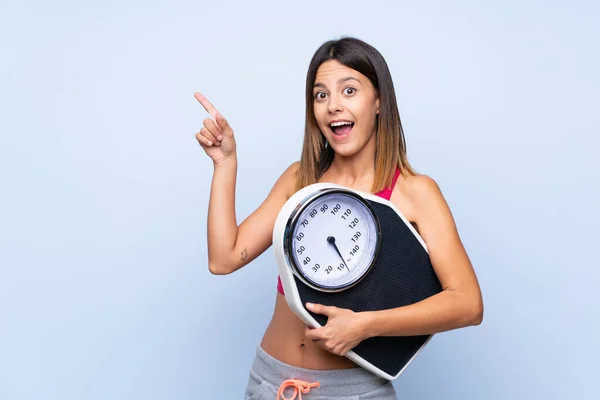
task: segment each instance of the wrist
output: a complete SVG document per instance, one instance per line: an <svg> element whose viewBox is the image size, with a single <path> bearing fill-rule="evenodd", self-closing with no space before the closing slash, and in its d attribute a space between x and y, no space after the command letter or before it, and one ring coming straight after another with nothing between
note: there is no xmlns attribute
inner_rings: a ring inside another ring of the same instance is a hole
<svg viewBox="0 0 600 400"><path fill-rule="evenodd" d="M237 168L237 155L233 154L228 157L227 157L222 160L216 162L212 162L215 169L233 169Z"/></svg>
<svg viewBox="0 0 600 400"><path fill-rule="evenodd" d="M364 312L360 312L359 315L363 340L373 337L378 336L376 328L377 324L376 323L375 313L371 311L366 311Z"/></svg>

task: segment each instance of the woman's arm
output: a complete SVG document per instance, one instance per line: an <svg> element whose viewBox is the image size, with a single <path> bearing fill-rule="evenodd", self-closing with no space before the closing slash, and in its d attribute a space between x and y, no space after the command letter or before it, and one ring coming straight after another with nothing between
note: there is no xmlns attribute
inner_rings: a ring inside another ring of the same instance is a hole
<svg viewBox="0 0 600 400"><path fill-rule="evenodd" d="M442 286L443 291L431 297L414 304L388 310L361 313L366 337L379 336L402 336L431 334L467 326L481 324L483 317L483 301L478 281L470 261L461 241L451 212L436 182L427 176L413 177L410 189L417 211L419 232L427 245L430 259L436 274Z"/></svg>
<svg viewBox="0 0 600 400"><path fill-rule="evenodd" d="M229 274L244 266L264 252L272 244L272 234L275 221L280 209L293 193L297 170L299 163L292 164L280 177L263 203L247 218L238 227L235 211L235 193L237 170L237 162L236 145L232 128L227 121L201 93L196 92L194 96L212 117L204 119L204 127L196 134L196 138L205 152L213 161L214 169L210 194L207 223L208 261L210 272L214 274Z"/></svg>
<svg viewBox="0 0 600 400"><path fill-rule="evenodd" d="M210 197L208 213L208 230L207 234L208 242L209 271L214 274L228 274L236 271L249 263L265 251L272 243L273 227L278 214L281 209L293 192L298 164L294 163L287 168L274 185L268 196L260 206L238 226L236 221L235 210L235 188L236 182L237 160L232 160L222 165L215 165Z"/></svg>

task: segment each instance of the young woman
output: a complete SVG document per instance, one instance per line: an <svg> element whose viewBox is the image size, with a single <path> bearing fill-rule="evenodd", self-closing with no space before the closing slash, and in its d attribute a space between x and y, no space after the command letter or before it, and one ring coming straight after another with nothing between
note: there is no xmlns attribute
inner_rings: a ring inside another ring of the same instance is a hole
<svg viewBox="0 0 600 400"><path fill-rule="evenodd" d="M382 55L371 46L353 37L324 43L313 56L307 73L305 134L301 158L283 172L262 204L238 226L234 206L237 164L234 134L226 119L199 92L194 95L213 118L204 119L204 126L195 137L213 162L214 170L208 211L208 252L210 273L229 274L248 264L271 245L274 222L282 206L298 189L317 182L330 182L363 191L375 193L390 200L411 222L427 244L430 258L443 289L441 293L409 306L374 312L355 312L322 304L312 305L312 311L329 316L327 325L311 330L289 309L279 281L274 313L258 348L246 391L246 399L286 398L284 393L318 399L396 399L392 383L359 367L343 355L364 339L375 336L426 335L477 324L482 321L483 305L477 278L460 239L450 210L436 182L430 177L416 173L407 160L405 142L390 72Z"/></svg>

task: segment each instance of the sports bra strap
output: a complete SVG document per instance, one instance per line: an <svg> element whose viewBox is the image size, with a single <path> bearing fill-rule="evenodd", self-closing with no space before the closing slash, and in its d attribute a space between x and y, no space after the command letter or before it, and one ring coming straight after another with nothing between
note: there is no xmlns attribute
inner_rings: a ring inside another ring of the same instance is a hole
<svg viewBox="0 0 600 400"><path fill-rule="evenodd" d="M388 200L390 200L392 192L399 177L400 173L400 169L396 167L396 169L392 182L391 186L387 188L376 194L377 195Z"/></svg>

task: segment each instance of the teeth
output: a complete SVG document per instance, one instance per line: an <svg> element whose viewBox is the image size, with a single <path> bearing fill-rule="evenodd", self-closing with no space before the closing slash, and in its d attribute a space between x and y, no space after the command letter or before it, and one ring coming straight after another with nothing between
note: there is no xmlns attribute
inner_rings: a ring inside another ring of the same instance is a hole
<svg viewBox="0 0 600 400"><path fill-rule="evenodd" d="M341 121L339 122L335 122L330 124L331 127L335 127L345 125L351 125L352 123L353 122L345 121Z"/></svg>

